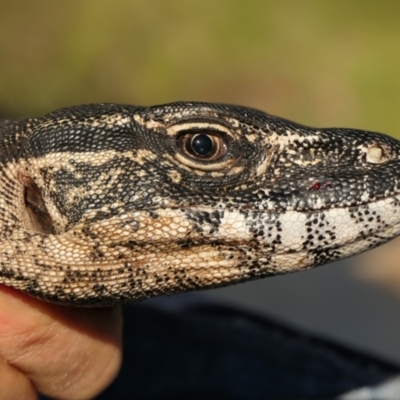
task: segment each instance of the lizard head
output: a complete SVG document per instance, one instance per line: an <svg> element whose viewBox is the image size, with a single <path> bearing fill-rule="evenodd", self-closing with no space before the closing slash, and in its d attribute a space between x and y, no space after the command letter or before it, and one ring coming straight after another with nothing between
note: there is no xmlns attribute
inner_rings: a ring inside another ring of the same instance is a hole
<svg viewBox="0 0 400 400"><path fill-rule="evenodd" d="M319 265L375 247L400 233L400 209L398 181L400 176L399 142L382 134L350 129L317 129L304 126L249 108L201 103L174 103L150 108L112 105L91 105L59 110L33 122L22 136L17 162L18 176L23 188L21 197L25 207L21 220L36 258L59 278L56 287L36 278L36 285L22 288L47 299L78 304L109 304L199 288L213 287L265 276L295 271Z"/></svg>

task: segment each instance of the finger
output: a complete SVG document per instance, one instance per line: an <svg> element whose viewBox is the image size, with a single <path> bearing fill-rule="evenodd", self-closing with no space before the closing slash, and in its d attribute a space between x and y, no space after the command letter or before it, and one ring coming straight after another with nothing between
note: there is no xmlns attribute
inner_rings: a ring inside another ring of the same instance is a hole
<svg viewBox="0 0 400 400"><path fill-rule="evenodd" d="M0 399L5 400L21 399L32 400L36 400L37 398L36 391L32 385L29 379L22 373L13 367L9 364L0 356L0 375L1 379L0 384Z"/></svg>
<svg viewBox="0 0 400 400"><path fill-rule="evenodd" d="M10 365L30 379L36 390L51 397L72 399L91 398L100 392L113 380L119 369L121 361L121 342L122 320L120 308L72 308L46 303L4 286L0 286L0 354ZM4 384L2 379L0 386Z"/></svg>

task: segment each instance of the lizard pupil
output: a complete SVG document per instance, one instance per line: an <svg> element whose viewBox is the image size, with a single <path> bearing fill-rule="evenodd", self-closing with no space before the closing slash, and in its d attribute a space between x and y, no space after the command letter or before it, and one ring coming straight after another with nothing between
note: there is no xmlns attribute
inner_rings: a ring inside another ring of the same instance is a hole
<svg viewBox="0 0 400 400"><path fill-rule="evenodd" d="M210 155L213 151L214 147L214 142L210 136L205 134L198 134L193 137L193 138L191 142L191 145L193 152L200 156L206 156Z"/></svg>

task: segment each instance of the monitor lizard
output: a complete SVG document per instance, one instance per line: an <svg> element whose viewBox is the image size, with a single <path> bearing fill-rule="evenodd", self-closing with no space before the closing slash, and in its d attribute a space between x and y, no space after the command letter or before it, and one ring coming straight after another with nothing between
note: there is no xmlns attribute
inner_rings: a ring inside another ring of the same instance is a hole
<svg viewBox="0 0 400 400"><path fill-rule="evenodd" d="M389 240L400 233L400 142L384 134L352 129L330 128L318 129L305 126L246 107L194 102L179 102L158 106L144 107L110 104L93 104L61 109L40 118L0 121L0 282L51 302L82 306L103 306L133 302L154 296L226 285L247 280L307 269L368 250Z"/></svg>

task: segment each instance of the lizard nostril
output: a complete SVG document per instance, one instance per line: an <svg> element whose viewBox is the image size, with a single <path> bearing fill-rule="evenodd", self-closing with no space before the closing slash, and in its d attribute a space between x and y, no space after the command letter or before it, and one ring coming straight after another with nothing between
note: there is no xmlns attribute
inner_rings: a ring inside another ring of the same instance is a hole
<svg viewBox="0 0 400 400"><path fill-rule="evenodd" d="M375 144L376 145L372 145L367 149L366 156L366 161L370 163L377 164L385 162L387 158L384 151L382 147Z"/></svg>

